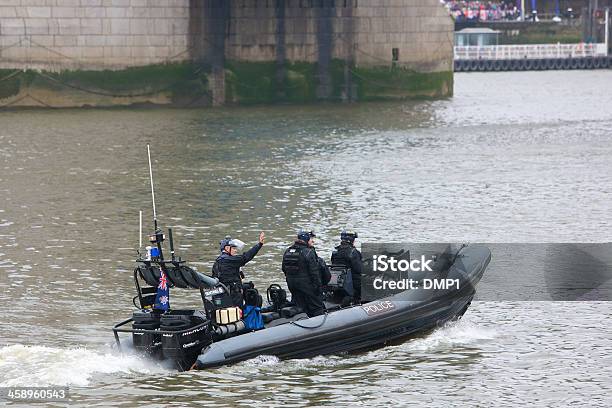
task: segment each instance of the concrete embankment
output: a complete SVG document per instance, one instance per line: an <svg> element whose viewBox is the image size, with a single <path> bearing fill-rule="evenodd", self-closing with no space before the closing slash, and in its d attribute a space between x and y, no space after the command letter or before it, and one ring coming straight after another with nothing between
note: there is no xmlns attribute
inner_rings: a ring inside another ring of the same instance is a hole
<svg viewBox="0 0 612 408"><path fill-rule="evenodd" d="M296 102L373 100L450 96L453 88L453 22L439 0L383 0L371 3L354 0L201 0L119 0L68 0L60 6L56 1L16 0L12 2L0 2L0 107L36 106L65 107L147 104L181 106Z"/></svg>

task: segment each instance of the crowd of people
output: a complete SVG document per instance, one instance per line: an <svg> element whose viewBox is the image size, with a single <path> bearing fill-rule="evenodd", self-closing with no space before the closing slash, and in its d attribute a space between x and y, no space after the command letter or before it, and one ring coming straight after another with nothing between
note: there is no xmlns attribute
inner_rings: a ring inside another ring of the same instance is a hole
<svg viewBox="0 0 612 408"><path fill-rule="evenodd" d="M517 20L520 16L520 10L516 7L516 2L512 0L490 1L476 1L454 0L443 0L456 22L486 21Z"/></svg>

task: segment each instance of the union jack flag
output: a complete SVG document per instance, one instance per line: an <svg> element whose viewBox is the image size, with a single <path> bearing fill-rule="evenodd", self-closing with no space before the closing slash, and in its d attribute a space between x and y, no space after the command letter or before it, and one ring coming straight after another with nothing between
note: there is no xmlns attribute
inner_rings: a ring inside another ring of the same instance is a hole
<svg viewBox="0 0 612 408"><path fill-rule="evenodd" d="M159 283L158 288L162 290L166 290L167 288L167 279L165 274L163 270L160 269L160 279Z"/></svg>
<svg viewBox="0 0 612 408"><path fill-rule="evenodd" d="M160 278L157 290L154 308L158 310L168 311L170 306L169 303L169 291L167 278L162 268L160 268Z"/></svg>

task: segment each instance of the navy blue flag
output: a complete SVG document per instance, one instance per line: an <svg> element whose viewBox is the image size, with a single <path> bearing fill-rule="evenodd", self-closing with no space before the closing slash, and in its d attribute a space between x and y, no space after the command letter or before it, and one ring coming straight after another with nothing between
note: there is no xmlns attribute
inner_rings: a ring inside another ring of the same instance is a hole
<svg viewBox="0 0 612 408"><path fill-rule="evenodd" d="M166 275L161 267L160 270L160 280L157 288L157 292L155 300L154 309L166 311L170 310L169 309L169 291L167 279Z"/></svg>

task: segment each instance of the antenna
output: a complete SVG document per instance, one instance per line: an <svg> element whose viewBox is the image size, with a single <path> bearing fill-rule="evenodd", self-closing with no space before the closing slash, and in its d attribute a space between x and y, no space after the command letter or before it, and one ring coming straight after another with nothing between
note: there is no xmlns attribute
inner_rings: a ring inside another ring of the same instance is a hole
<svg viewBox="0 0 612 408"><path fill-rule="evenodd" d="M152 166L151 161L150 146L151 145L147 144L148 158L150 176L150 180L152 197L153 213L155 230L157 230L157 223L156 208L155 201L154 186L153 181Z"/></svg>
<svg viewBox="0 0 612 408"><path fill-rule="evenodd" d="M139 213L139 249L139 252L142 247L142 210L140 210Z"/></svg>
<svg viewBox="0 0 612 408"><path fill-rule="evenodd" d="M175 261L175 254L173 240L172 229L168 227L169 239L171 253L171 257L173 262Z"/></svg>

